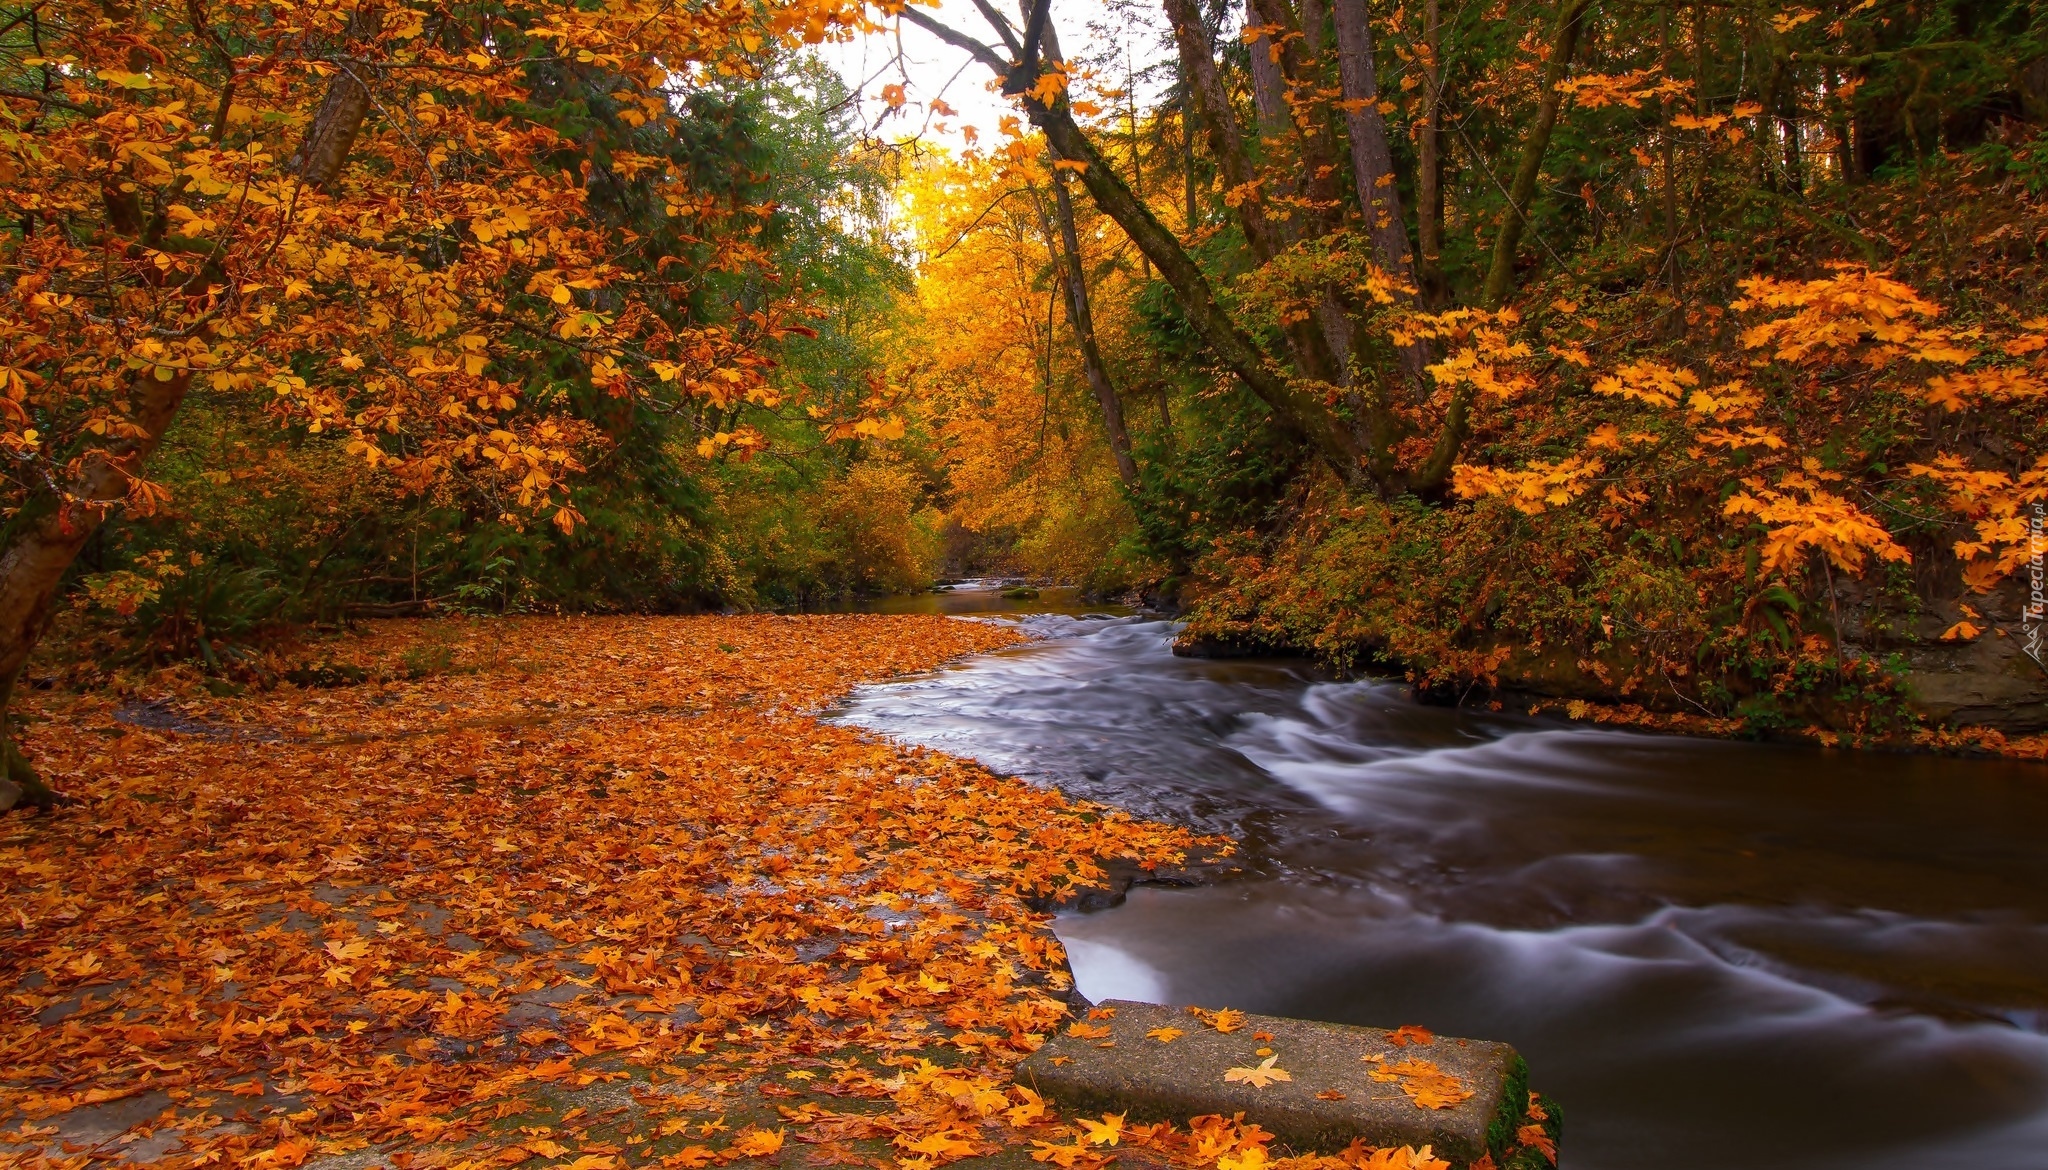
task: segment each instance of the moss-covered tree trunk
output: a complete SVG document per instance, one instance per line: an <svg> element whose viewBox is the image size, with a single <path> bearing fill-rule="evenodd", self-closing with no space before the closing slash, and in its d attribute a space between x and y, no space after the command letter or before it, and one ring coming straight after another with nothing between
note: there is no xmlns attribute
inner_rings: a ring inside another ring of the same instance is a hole
<svg viewBox="0 0 2048 1170"><path fill-rule="evenodd" d="M15 720L12 707L12 692L19 674L13 674L0 681L0 813L23 804L45 809L52 807L59 797L41 778L18 743L14 730Z"/></svg>

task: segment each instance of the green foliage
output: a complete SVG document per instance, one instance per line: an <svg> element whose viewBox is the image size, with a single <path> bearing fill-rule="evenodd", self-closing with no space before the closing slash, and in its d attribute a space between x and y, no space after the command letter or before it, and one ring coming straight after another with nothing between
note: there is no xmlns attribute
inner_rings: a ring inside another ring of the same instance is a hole
<svg viewBox="0 0 2048 1170"><path fill-rule="evenodd" d="M1217 540L1271 524L1277 517L1277 507L1291 477L1300 469L1302 456L1297 446L1275 430L1248 394L1231 392L1207 397L1198 396L1184 406L1181 431L1187 438L1172 455L1156 447L1141 451L1140 484L1134 500L1137 530L1131 547L1137 552L1179 574L1208 552Z"/></svg>

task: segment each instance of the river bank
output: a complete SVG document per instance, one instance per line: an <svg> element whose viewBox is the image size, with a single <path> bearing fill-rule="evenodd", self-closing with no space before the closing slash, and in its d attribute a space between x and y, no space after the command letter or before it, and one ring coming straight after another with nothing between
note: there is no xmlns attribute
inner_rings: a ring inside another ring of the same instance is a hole
<svg viewBox="0 0 2048 1170"><path fill-rule="evenodd" d="M1635 543L1613 548L1554 515L1528 516L1502 506L1439 510L1338 497L1326 485L1307 489L1290 528L1268 541L1221 542L1172 596L1186 622L1183 651L1213 657L1301 654L1335 669L1403 677L1423 702L1554 715L1578 721L1713 736L2048 758L2048 670L2031 655L2025 589L2012 577L1972 592L1950 573L1865 579L1846 573L1807 580L1796 590L1736 571L1691 581Z"/></svg>

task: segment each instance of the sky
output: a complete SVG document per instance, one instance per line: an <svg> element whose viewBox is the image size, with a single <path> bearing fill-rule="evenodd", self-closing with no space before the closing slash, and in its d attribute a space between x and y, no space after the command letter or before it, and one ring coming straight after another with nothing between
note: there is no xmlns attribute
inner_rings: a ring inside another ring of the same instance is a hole
<svg viewBox="0 0 2048 1170"><path fill-rule="evenodd" d="M961 126L975 126L983 143L993 143L1001 116L1014 112L1009 100L990 90L991 73L984 65L907 22L900 28L901 60L896 60L898 41L895 35L874 35L820 48L850 86L862 87L867 122L875 135L891 141L913 136L955 148L962 146ZM1156 4L1126 0L1051 0L1051 21L1068 58L1102 61L1104 86L1122 87L1127 69L1135 73L1165 60L1166 50L1159 37L1164 25ZM998 39L969 0L944 0L942 8L925 12L984 43L999 44ZM880 96L883 85L904 84L908 101L892 115ZM959 113L953 117L929 115L927 103L937 97ZM1140 108L1159 87L1139 77L1136 87ZM1017 8L1016 0L992 0L995 7L1009 15Z"/></svg>

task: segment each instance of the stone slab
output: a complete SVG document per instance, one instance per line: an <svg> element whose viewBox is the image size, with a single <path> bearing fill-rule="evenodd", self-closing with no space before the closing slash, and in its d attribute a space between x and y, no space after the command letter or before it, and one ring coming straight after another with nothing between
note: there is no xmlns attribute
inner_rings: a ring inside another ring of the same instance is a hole
<svg viewBox="0 0 2048 1170"><path fill-rule="evenodd" d="M1187 1011L1128 1001L1107 1001L1098 1006L1115 1014L1081 1021L1080 1036L1070 1027L1053 1037L1019 1066L1017 1077L1070 1115L1125 1114L1133 1121L1187 1123L1194 1115L1242 1113L1297 1151L1340 1152L1360 1137L1373 1147L1427 1146L1460 1168L1487 1155L1503 1158L1527 1105L1527 1069L1521 1057L1507 1044L1447 1037L1398 1045L1379 1029L1247 1014L1241 1027L1224 1034ZM1421 1107L1396 1083L1374 1081L1370 1073L1409 1059L1428 1060L1474 1095L1447 1109ZM1228 1069L1260 1066L1263 1047L1292 1078L1261 1088L1225 1080ZM1167 1026L1183 1033L1165 1044L1146 1033Z"/></svg>

